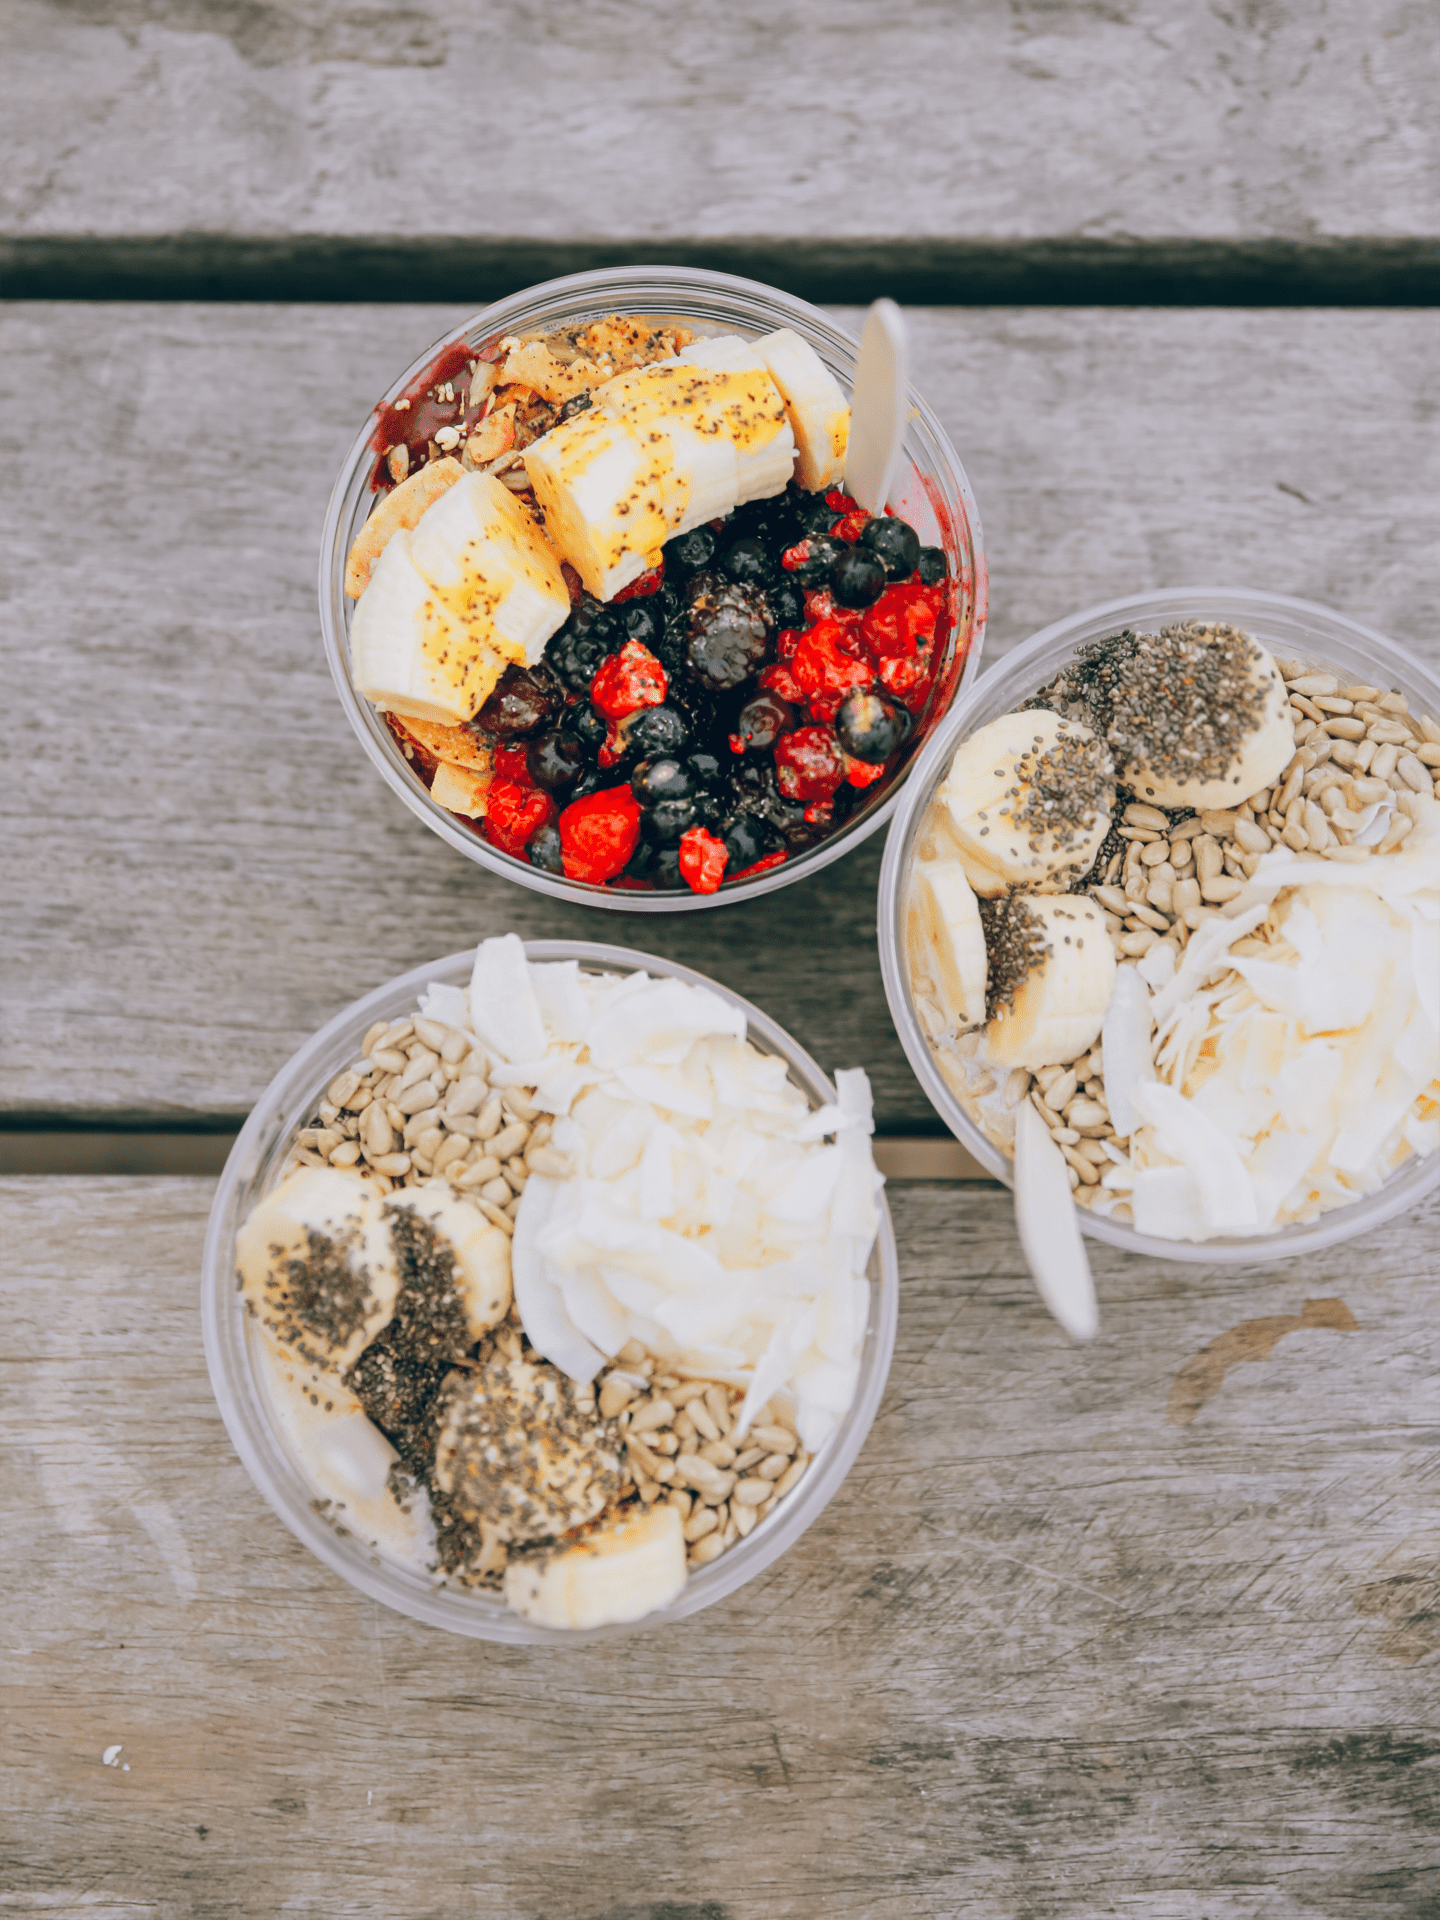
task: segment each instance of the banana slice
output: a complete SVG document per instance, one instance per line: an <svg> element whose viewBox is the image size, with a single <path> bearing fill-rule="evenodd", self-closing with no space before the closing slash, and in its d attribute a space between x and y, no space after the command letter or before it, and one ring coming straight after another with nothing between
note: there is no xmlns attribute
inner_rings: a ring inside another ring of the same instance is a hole
<svg viewBox="0 0 1440 1920"><path fill-rule="evenodd" d="M944 1007L960 1030L984 1023L988 958L978 902L961 866L954 860L919 861L912 874L912 911L916 917L917 944L942 995Z"/></svg>
<svg viewBox="0 0 1440 1920"><path fill-rule="evenodd" d="M679 1511L666 1503L605 1526L585 1540L545 1556L510 1562L503 1581L506 1605L523 1616L546 1626L577 1630L637 1619L672 1602L682 1591L686 1578L686 1553Z"/></svg>
<svg viewBox="0 0 1440 1920"><path fill-rule="evenodd" d="M1108 831L1115 802L1114 773L1108 750L1088 727L1042 708L1005 715L976 732L959 747L939 791L966 875L977 893L989 896L1042 881L1064 869L1087 870Z"/></svg>
<svg viewBox="0 0 1440 1920"><path fill-rule="evenodd" d="M784 489L793 466L794 440L782 398L769 374L742 342L704 342L719 365L704 365L678 358L620 374L594 390L590 409L556 426L524 452L524 463L551 541L595 596L606 600L657 562L662 544L680 532L731 512L741 500Z"/></svg>
<svg viewBox="0 0 1440 1920"><path fill-rule="evenodd" d="M985 922L992 993L1003 1002L985 1031L988 1060L999 1066L1035 1069L1072 1060L1089 1048L1101 1030L1115 982L1116 961L1100 908L1082 895L1014 895L986 909Z"/></svg>
<svg viewBox="0 0 1440 1920"><path fill-rule="evenodd" d="M388 1202L393 1210L405 1208L422 1218L453 1250L456 1262L455 1284L465 1319L465 1330L456 1359L506 1316L511 1303L510 1238L485 1218L478 1209L441 1183L399 1191Z"/></svg>
<svg viewBox="0 0 1440 1920"><path fill-rule="evenodd" d="M423 513L412 532L401 528L388 539L355 612L350 635L354 683L366 699L403 717L452 724L473 717L510 663L533 664L569 613L570 599L557 558L530 515L505 485L493 476L476 473L463 476Z"/></svg>
<svg viewBox="0 0 1440 1920"><path fill-rule="evenodd" d="M367 588L375 563L393 535L401 529L413 529L427 510L462 477L464 471L458 459L446 458L428 463L397 486L379 502L363 526L348 555L344 582L346 594L357 599Z"/></svg>
<svg viewBox="0 0 1440 1920"><path fill-rule="evenodd" d="M1287 691L1273 657L1260 643L1238 629L1219 625L1169 630L1157 637L1142 636L1136 652L1126 663L1112 698L1115 727L1138 746L1122 765L1122 778L1141 801L1168 809L1226 809L1274 782L1295 754L1294 733ZM1142 744L1147 736L1164 738L1166 747L1147 755ZM1249 716L1237 726L1240 712Z"/></svg>
<svg viewBox="0 0 1440 1920"><path fill-rule="evenodd" d="M391 1319L399 1284L398 1268L378 1193L361 1179L329 1168L302 1168L287 1178L253 1210L236 1237L237 1274L247 1303L270 1333L312 1365L341 1374Z"/></svg>
<svg viewBox="0 0 1440 1920"><path fill-rule="evenodd" d="M814 492L839 485L843 478L850 423L850 407L839 385L811 344L787 327L756 340L753 345L784 399L798 454L796 477L803 488Z"/></svg>
<svg viewBox="0 0 1440 1920"><path fill-rule="evenodd" d="M738 336L722 336L694 341L677 356L680 363L747 377L747 403L759 408L758 420L771 421L780 429L788 422L790 431L763 432L752 429L736 439L737 465L737 505L783 491L795 470L796 444L793 415L779 382L775 381L758 342L744 341ZM708 437L715 431L724 432L724 413L733 407L733 396L728 395L704 410L702 430ZM779 392L783 413L777 413L771 401L771 387Z"/></svg>

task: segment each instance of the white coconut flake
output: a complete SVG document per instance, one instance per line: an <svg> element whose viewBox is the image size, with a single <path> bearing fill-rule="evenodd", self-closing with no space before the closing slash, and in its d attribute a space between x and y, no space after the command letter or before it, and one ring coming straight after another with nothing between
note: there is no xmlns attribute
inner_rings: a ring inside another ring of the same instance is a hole
<svg viewBox="0 0 1440 1920"><path fill-rule="evenodd" d="M1156 1078L1151 1049L1151 996L1138 969L1123 965L1117 969L1115 983L1102 1028L1101 1042L1103 1051L1106 1098L1117 1135L1128 1138L1138 1123L1139 1117L1133 1102L1133 1089L1141 1082Z"/></svg>
<svg viewBox="0 0 1440 1920"><path fill-rule="evenodd" d="M1172 1087L1157 1082L1135 1086L1132 1101L1142 1120L1154 1127L1160 1147L1189 1171L1198 1191L1202 1216L1209 1233L1242 1233L1257 1226L1257 1207L1249 1175L1235 1145L1197 1106Z"/></svg>
<svg viewBox="0 0 1440 1920"><path fill-rule="evenodd" d="M469 997L464 990L447 983L429 982L419 1000L419 1010L422 1016L446 1026L468 1032L472 1027Z"/></svg>
<svg viewBox="0 0 1440 1920"><path fill-rule="evenodd" d="M514 933L482 942L477 949L470 989L471 1018L475 1033L501 1060L512 1062L539 1060L546 1054L548 1039L532 983L522 941Z"/></svg>
<svg viewBox="0 0 1440 1920"><path fill-rule="evenodd" d="M533 1075L537 1104L558 1115L551 1140L576 1168L568 1181L532 1176L521 1198L511 1251L516 1303L527 1333L538 1350L578 1381L589 1379L630 1340L639 1340L681 1374L743 1384L754 1408L783 1399L809 1448L823 1442L852 1398L871 1294L865 1272L878 1223L881 1182L870 1148L873 1119L869 1083L860 1071L839 1074L835 1099L815 1114L780 1059L749 1045L741 1012L710 990L642 974L598 977L557 965L527 969L528 1004L514 1017L496 1004L501 985L513 990L516 951L487 941L478 959L472 1001L484 1044L509 1062L492 1075L492 1084L520 1084L521 1066Z"/></svg>

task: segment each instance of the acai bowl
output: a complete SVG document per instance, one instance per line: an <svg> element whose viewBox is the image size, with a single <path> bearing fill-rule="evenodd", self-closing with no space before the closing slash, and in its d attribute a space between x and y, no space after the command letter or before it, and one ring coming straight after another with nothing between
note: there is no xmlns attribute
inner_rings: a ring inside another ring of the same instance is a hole
<svg viewBox="0 0 1440 1920"><path fill-rule="evenodd" d="M1061 1155L1082 1229L1113 1244L1166 1259L1235 1264L1290 1255L1343 1241L1411 1206L1440 1180L1440 799L1440 684L1424 663L1380 635L1322 607L1266 593L1196 587L1115 600L1044 629L982 677L929 742L891 829L880 884L879 937L887 997L903 1046L938 1113L981 1164L1014 1185L1017 1112L1028 1105Z"/></svg>
<svg viewBox="0 0 1440 1920"><path fill-rule="evenodd" d="M555 896L620 911L685 911L769 891L831 862L887 820L925 739L978 668L987 608L979 516L962 467L937 419L915 393L887 512L868 516L843 490L844 447L857 344L818 309L750 281L696 271L649 268L600 271L548 283L485 309L426 352L396 382L358 434L332 495L322 546L320 601L326 654L346 715L370 758L407 805L458 852L505 877Z"/></svg>
<svg viewBox="0 0 1440 1920"><path fill-rule="evenodd" d="M872 1152L864 1073L825 1075L766 1015L698 974L651 956L579 942L520 943L512 934L405 974L346 1009L294 1056L263 1095L231 1154L210 1215L201 1309L211 1381L232 1440L262 1495L302 1544L355 1587L397 1610L456 1633L511 1643L568 1643L680 1619L734 1591L785 1552L834 1496L860 1449L880 1401L894 1340L899 1283L894 1240Z"/></svg>

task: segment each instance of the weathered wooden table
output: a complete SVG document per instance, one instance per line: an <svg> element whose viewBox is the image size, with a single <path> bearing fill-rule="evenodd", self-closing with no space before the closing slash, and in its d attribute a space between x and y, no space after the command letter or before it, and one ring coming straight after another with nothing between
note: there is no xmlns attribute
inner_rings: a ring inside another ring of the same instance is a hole
<svg viewBox="0 0 1440 1920"><path fill-rule="evenodd" d="M866 1064L889 1137L936 1130L887 1021L871 935L878 844L767 903L635 928L494 881L450 855L380 786L346 732L319 655L312 582L325 495L357 420L396 369L491 291L595 258L667 257L760 272L844 309L889 286L916 300L916 376L962 454L980 503L992 576L991 656L1068 609L1181 579L1250 584L1328 602L1440 660L1433 547L1439 491L1433 22L1415 1L1256 10L869 7L471 8L9 1L0 226L8 578L4 1125L11 1166L98 1164L128 1128L133 1164L205 1167L278 1065L340 1003L400 970L499 930L634 940L708 970L769 1007L826 1065ZM129 1920L292 1913L538 1920L740 1920L772 1915L1278 1920L1440 1912L1440 1559L1435 1514L1437 1205L1323 1258L1230 1271L1094 1253L1104 1324L1092 1348L1072 1349L1035 1301L1000 1188L951 1180L892 1187L904 1277L899 1345L881 1418L839 1498L772 1573L681 1628L554 1655L460 1643L375 1608L303 1554L254 1492L219 1423L200 1351L196 1283L210 1179L47 1176L3 1180L4 1782L0 1913Z"/></svg>

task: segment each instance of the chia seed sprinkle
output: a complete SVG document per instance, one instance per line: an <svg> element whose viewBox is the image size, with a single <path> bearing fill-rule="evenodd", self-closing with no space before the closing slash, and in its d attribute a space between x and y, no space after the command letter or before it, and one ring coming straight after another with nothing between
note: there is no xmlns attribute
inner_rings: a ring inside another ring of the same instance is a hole
<svg viewBox="0 0 1440 1920"><path fill-rule="evenodd" d="M268 1323L276 1336L312 1364L327 1365L328 1352L315 1346L317 1338L331 1350L344 1346L365 1320L375 1301L368 1267L354 1256L359 1236L332 1237L312 1228L306 1231L306 1257L287 1260L280 1269L283 1284L272 1291L270 1305L275 1317Z"/></svg>
<svg viewBox="0 0 1440 1920"><path fill-rule="evenodd" d="M1139 764L1165 779L1207 781L1223 778L1239 758L1240 744L1262 721L1266 700L1265 684L1255 673L1262 653L1248 634L1228 625L1191 621L1165 627L1157 635L1137 634L1130 628L1083 648L1061 673L1026 704L1045 707L1087 723L1108 743L1120 765Z"/></svg>
<svg viewBox="0 0 1440 1920"><path fill-rule="evenodd" d="M1046 839L1056 851L1068 851L1093 827L1098 814L1113 812L1115 797L1115 766L1102 739L1063 730L1058 740L1037 757L1033 752L1018 760L1016 768L1026 795L1013 817L1017 825L1031 829L1030 849L1038 852L1040 839Z"/></svg>
<svg viewBox="0 0 1440 1920"><path fill-rule="evenodd" d="M1029 975L1044 963L1052 948L1044 936L1043 923L1021 895L1011 894L992 898L979 898L978 904L987 953L986 1019L993 1020L1002 1008L1012 1008L1015 992Z"/></svg>
<svg viewBox="0 0 1440 1920"><path fill-rule="evenodd" d="M515 1359L496 1349L472 1370L454 1372L444 1381L436 1406L439 1435L433 1481L463 1514L490 1524L510 1541L538 1541L566 1532L598 1514L631 1484L618 1424L599 1415L593 1402L580 1402L568 1377L534 1353Z"/></svg>

